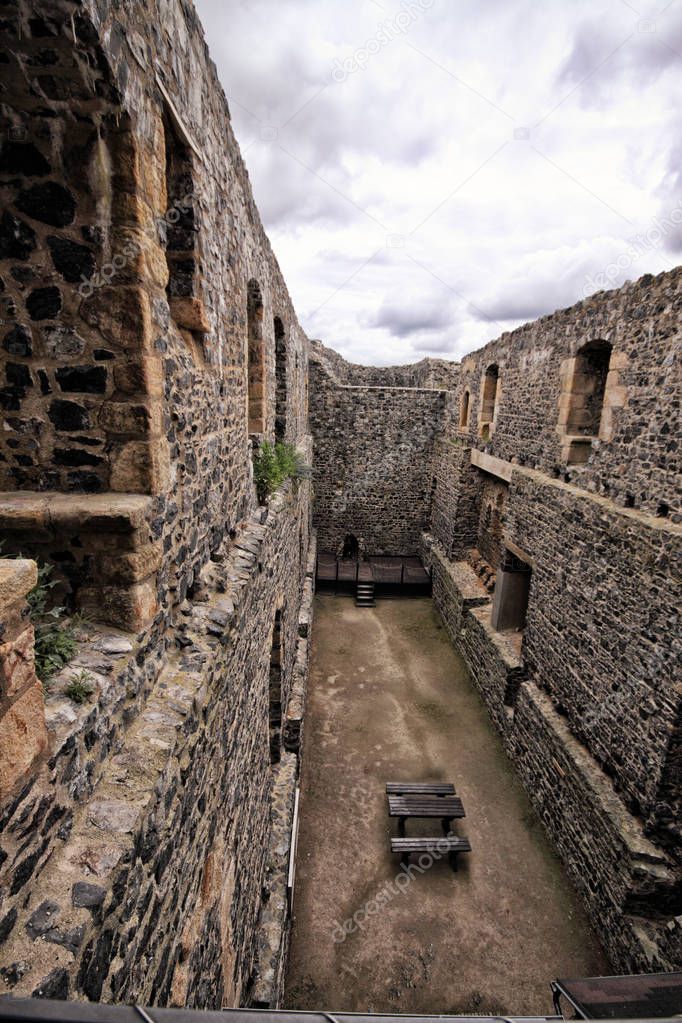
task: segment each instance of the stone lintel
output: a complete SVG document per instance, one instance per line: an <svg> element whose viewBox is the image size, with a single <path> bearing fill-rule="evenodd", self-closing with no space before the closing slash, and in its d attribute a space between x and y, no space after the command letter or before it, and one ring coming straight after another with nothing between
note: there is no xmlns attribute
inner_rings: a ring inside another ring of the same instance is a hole
<svg viewBox="0 0 682 1023"><path fill-rule="evenodd" d="M471 454L471 464L485 472L498 478L508 483L511 482L514 466L509 462L472 447Z"/></svg>

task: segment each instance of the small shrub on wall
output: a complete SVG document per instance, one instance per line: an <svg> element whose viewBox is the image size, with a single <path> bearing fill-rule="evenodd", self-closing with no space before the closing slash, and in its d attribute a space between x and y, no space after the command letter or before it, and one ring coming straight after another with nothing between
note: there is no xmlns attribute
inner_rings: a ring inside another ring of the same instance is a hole
<svg viewBox="0 0 682 1023"><path fill-rule="evenodd" d="M265 440L254 454L254 479L259 501L263 502L282 485L288 479L301 479L309 476L309 469L302 456L292 444L280 442L273 445Z"/></svg>

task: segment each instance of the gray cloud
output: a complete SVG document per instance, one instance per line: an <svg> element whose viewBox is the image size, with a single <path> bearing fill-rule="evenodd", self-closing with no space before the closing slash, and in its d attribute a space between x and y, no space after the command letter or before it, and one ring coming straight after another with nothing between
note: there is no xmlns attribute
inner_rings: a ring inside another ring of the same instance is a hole
<svg viewBox="0 0 682 1023"><path fill-rule="evenodd" d="M682 49L682 11L672 4L664 14L638 0L639 15L617 0L551 0L544 6L529 0L462 0L457 6L438 0L341 82L333 81L332 68L356 55L401 7L397 0L347 5L334 0L195 0L228 99L258 204L304 327L355 361L383 364L439 353L460 356L513 325L568 305L594 290L666 268L682 247L682 232L675 223L650 244L631 246L633 236L655 237L652 225L674 208L680 194L680 123L673 78Z"/></svg>

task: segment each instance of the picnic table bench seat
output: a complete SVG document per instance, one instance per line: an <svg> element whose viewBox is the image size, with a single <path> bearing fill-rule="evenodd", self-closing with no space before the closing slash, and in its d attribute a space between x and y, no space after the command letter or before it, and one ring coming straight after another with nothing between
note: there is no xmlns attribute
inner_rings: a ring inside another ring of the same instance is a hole
<svg viewBox="0 0 682 1023"><path fill-rule="evenodd" d="M391 838L391 852L400 854L402 863L406 865L412 853L447 853L453 870L457 871L457 857L459 853L471 851L471 846L469 841L466 837L450 836L448 837L405 837Z"/></svg>

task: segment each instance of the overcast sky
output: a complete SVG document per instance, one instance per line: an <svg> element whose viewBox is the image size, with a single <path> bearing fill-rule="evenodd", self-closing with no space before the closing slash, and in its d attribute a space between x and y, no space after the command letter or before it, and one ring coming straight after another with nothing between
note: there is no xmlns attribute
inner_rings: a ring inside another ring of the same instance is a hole
<svg viewBox="0 0 682 1023"><path fill-rule="evenodd" d="M682 0L421 0L195 0L230 106L234 128L251 177L255 197L304 329L354 361L375 365L414 361L427 355L456 358L525 321L574 303L592 292L677 265L682 251L681 137Z"/></svg>

